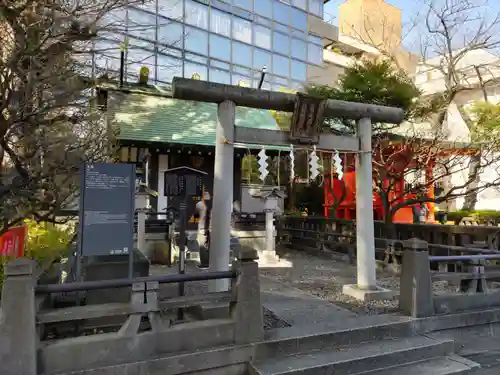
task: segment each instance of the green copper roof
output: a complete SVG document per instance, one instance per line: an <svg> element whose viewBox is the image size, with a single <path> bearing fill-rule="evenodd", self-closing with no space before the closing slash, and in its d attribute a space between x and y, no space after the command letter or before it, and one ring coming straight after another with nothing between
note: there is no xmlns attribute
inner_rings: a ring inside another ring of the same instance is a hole
<svg viewBox="0 0 500 375"><path fill-rule="evenodd" d="M119 130L118 139L123 140L153 142L192 144L210 146L215 146L215 132L217 117L217 105L215 104L178 100L170 98L137 93L124 94L116 103L114 112L114 122ZM260 129L279 130L276 121L269 111L240 107L236 108L236 126Z"/></svg>

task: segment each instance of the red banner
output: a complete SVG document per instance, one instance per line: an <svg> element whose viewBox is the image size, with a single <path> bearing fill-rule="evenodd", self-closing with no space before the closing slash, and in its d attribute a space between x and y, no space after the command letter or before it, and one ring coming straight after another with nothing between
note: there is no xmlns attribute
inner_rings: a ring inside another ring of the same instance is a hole
<svg viewBox="0 0 500 375"><path fill-rule="evenodd" d="M24 250L27 232L27 227L23 225L24 226L19 226L10 228L9 231L0 236L0 256L5 256L10 257L19 258L24 256Z"/></svg>

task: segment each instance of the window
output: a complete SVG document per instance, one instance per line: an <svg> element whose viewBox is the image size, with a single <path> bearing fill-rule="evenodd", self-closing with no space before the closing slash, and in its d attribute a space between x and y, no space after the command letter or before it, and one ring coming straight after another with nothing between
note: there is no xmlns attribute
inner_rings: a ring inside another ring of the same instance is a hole
<svg viewBox="0 0 500 375"><path fill-rule="evenodd" d="M231 33L231 17L229 14L216 10L212 8L210 18L211 19L210 24L210 30L215 33L230 37Z"/></svg>
<svg viewBox="0 0 500 375"><path fill-rule="evenodd" d="M208 79L208 74L207 67L204 65L194 63L186 61L184 63L184 78L191 78L196 75L198 75L202 81L207 81Z"/></svg>
<svg viewBox="0 0 500 375"><path fill-rule="evenodd" d="M290 25L290 9L291 9L289 5L285 4L278 0L274 0L274 20L275 20L286 25Z"/></svg>
<svg viewBox="0 0 500 375"><path fill-rule="evenodd" d="M148 13L133 9L130 9L128 13L128 31L130 35L154 41L156 40L156 15Z"/></svg>
<svg viewBox="0 0 500 375"><path fill-rule="evenodd" d="M195 62L205 65L207 65L208 61L208 58L204 57L195 54L187 53L187 51L184 55L185 60L189 60Z"/></svg>
<svg viewBox="0 0 500 375"><path fill-rule="evenodd" d="M304 10L307 11L307 0L292 0L292 5L299 8Z"/></svg>
<svg viewBox="0 0 500 375"><path fill-rule="evenodd" d="M265 65L268 71L272 70L271 69L271 54L265 51L256 48L254 49L253 64L253 68L259 70L261 70Z"/></svg>
<svg viewBox="0 0 500 375"><path fill-rule="evenodd" d="M251 66L252 62L251 47L247 45L241 43L235 42L233 42L232 51L232 59L233 63L244 66Z"/></svg>
<svg viewBox="0 0 500 375"><path fill-rule="evenodd" d="M185 34L184 39L185 49L199 54L208 55L208 32L200 30L185 26Z"/></svg>
<svg viewBox="0 0 500 375"><path fill-rule="evenodd" d="M179 59L164 55L158 53L157 60L157 70L156 77L157 81L163 82L170 83L175 76L182 77L182 61Z"/></svg>
<svg viewBox="0 0 500 375"><path fill-rule="evenodd" d="M233 0L233 5L237 6L241 8L246 9L251 11L252 9L252 0ZM256 0L257 2L259 1L257 0Z"/></svg>
<svg viewBox="0 0 500 375"><path fill-rule="evenodd" d="M178 20L182 20L183 16L183 0L158 0L158 14L171 19Z"/></svg>
<svg viewBox="0 0 500 375"><path fill-rule="evenodd" d="M211 66L214 67L223 69L228 70L230 69L230 64L228 63L218 61L214 60L211 60L210 63Z"/></svg>
<svg viewBox="0 0 500 375"><path fill-rule="evenodd" d="M323 49L321 46L314 44L309 43L308 46L308 61L314 64L321 65L323 64Z"/></svg>
<svg viewBox="0 0 500 375"><path fill-rule="evenodd" d="M252 83L252 79L251 78L235 74L233 74L232 77L231 83L234 85L238 85L246 87L251 87Z"/></svg>
<svg viewBox="0 0 500 375"><path fill-rule="evenodd" d="M255 22L262 25L270 27L272 27L273 23L272 21L263 17L256 16Z"/></svg>
<svg viewBox="0 0 500 375"><path fill-rule="evenodd" d="M152 52L137 48L128 48L126 56L126 67L127 75L135 76L139 76L140 69L145 65L150 71L149 78L154 80L155 64L155 56L153 52Z"/></svg>
<svg viewBox="0 0 500 375"><path fill-rule="evenodd" d="M226 0L211 0L210 2L213 10L214 7L221 10L227 11L229 12L231 8L231 6L230 1ZM206 0L202 0L205 1L206 3Z"/></svg>
<svg viewBox="0 0 500 375"><path fill-rule="evenodd" d="M211 82L215 82L225 84L231 84L230 73L227 71L211 68L209 71L209 81Z"/></svg>
<svg viewBox="0 0 500 375"><path fill-rule="evenodd" d="M254 72L250 69L244 68L237 66L234 65L232 68L232 72L238 74L248 76L253 76L254 74Z"/></svg>
<svg viewBox="0 0 500 375"><path fill-rule="evenodd" d="M186 0L185 7L185 21L186 23L200 28L205 30L208 29L208 7L202 4L195 2L191 0Z"/></svg>
<svg viewBox="0 0 500 375"><path fill-rule="evenodd" d="M113 42L104 40L100 40L95 42L93 48L95 52L94 62L97 69L109 70L113 70L118 71L120 68L120 48L118 42Z"/></svg>
<svg viewBox="0 0 500 375"><path fill-rule="evenodd" d="M304 63L294 60L292 60L291 69L291 75L293 79L300 81L306 81L307 79L307 65Z"/></svg>
<svg viewBox="0 0 500 375"><path fill-rule="evenodd" d="M132 46L141 48L146 49L154 49L154 44L153 44L149 41L147 41L130 37L129 37L127 41L128 41L127 45L128 47Z"/></svg>
<svg viewBox="0 0 500 375"><path fill-rule="evenodd" d="M283 33L287 35L291 34L290 33L290 31L289 27L275 22L273 22L275 31L278 31Z"/></svg>
<svg viewBox="0 0 500 375"><path fill-rule="evenodd" d="M307 30L307 14L304 12L295 8L291 8L291 26L298 29L303 30Z"/></svg>
<svg viewBox="0 0 500 375"><path fill-rule="evenodd" d="M270 18L272 18L272 13L273 9L272 2L274 0L255 0L254 3L254 12L260 15Z"/></svg>
<svg viewBox="0 0 500 375"><path fill-rule="evenodd" d="M208 80L208 76L207 67L203 65L189 62L185 62L184 65L184 77L187 78L191 78L195 75L199 75L199 79L204 81Z"/></svg>
<svg viewBox="0 0 500 375"><path fill-rule="evenodd" d="M274 83L273 85L274 89L278 91L284 89L288 89L290 85L289 84L288 79L277 77L274 78Z"/></svg>
<svg viewBox="0 0 500 375"><path fill-rule="evenodd" d="M235 17L234 19L233 17L233 38L250 44L252 43L252 24L250 21L244 20L240 18Z"/></svg>
<svg viewBox="0 0 500 375"><path fill-rule="evenodd" d="M288 36L280 33L275 32L274 34L273 43L273 47L274 51L284 54L288 55L289 53L289 49L290 41Z"/></svg>
<svg viewBox="0 0 500 375"><path fill-rule="evenodd" d="M309 0L309 12L319 17L323 17L323 0Z"/></svg>
<svg viewBox="0 0 500 375"><path fill-rule="evenodd" d="M269 50L271 49L271 30L265 27L264 27L256 25L254 27L254 31L255 45Z"/></svg>
<svg viewBox="0 0 500 375"><path fill-rule="evenodd" d="M297 39L293 39L291 44L292 50L292 57L298 58L299 59L306 60L307 52L307 43L304 41Z"/></svg>
<svg viewBox="0 0 500 375"><path fill-rule="evenodd" d="M273 55L272 73L277 74L283 76L288 76L290 75L289 62L289 58L279 55Z"/></svg>
<svg viewBox="0 0 500 375"><path fill-rule="evenodd" d="M321 45L323 44L322 38L319 37L315 35L311 34L308 37L309 41L316 44Z"/></svg>
<svg viewBox="0 0 500 375"><path fill-rule="evenodd" d="M155 0L151 0L147 1L142 1L142 2L137 4L136 6L140 8L148 11L152 13L156 13L156 9L157 1ZM161 0L160 1L161 3Z"/></svg>
<svg viewBox="0 0 500 375"><path fill-rule="evenodd" d="M212 34L210 36L210 56L219 59L223 60L230 61L231 57L231 51L230 40L226 38Z"/></svg>
<svg viewBox="0 0 500 375"><path fill-rule="evenodd" d="M182 48L183 40L183 28L181 24L170 20L160 18L158 21L158 42L162 44L179 48Z"/></svg>
<svg viewBox="0 0 500 375"><path fill-rule="evenodd" d="M98 34L102 37L104 32L109 33L110 30L115 31L122 31L125 29L126 19L126 13L124 9L117 9L106 13L99 21L98 25L104 29ZM105 30L108 29L108 31Z"/></svg>

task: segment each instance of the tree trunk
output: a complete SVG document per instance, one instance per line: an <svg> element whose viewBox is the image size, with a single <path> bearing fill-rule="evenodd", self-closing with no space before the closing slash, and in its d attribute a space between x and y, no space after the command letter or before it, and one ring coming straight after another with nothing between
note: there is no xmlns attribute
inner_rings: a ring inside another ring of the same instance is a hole
<svg viewBox="0 0 500 375"><path fill-rule="evenodd" d="M478 154L471 156L471 160L469 168L469 176L468 174L469 181L473 181L467 185L464 202L462 206L461 210L467 211L471 211L475 210L475 206L477 202L477 192L476 190L480 181L479 171L481 163L481 155L479 152Z"/></svg>
<svg viewBox="0 0 500 375"><path fill-rule="evenodd" d="M477 192L476 190L480 182L479 170L481 165L481 153L471 156L471 162L469 168L469 173L468 177L471 182L466 189L464 203L461 210L470 211L475 210L475 206L477 202ZM488 104L488 96L484 81L482 75L478 66L474 66L479 82L484 101ZM469 128L470 132L473 129Z"/></svg>
<svg viewBox="0 0 500 375"><path fill-rule="evenodd" d="M396 228L392 220L393 218L393 213L391 209L389 203L388 196L389 195L384 192L380 192L379 195L380 195L384 211L384 217L385 237L388 239L397 239L397 235Z"/></svg>

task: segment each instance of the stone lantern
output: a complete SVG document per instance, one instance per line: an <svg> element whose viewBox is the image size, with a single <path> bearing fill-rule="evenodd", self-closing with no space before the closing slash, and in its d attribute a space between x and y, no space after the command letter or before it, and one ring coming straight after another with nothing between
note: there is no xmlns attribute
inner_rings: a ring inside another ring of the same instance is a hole
<svg viewBox="0 0 500 375"><path fill-rule="evenodd" d="M273 260L277 260L275 243L276 233L274 223L274 215L279 211L279 201L285 197L285 193L276 187L259 191L252 194L255 197L261 198L264 202L265 222L265 249L262 254L264 259Z"/></svg>

